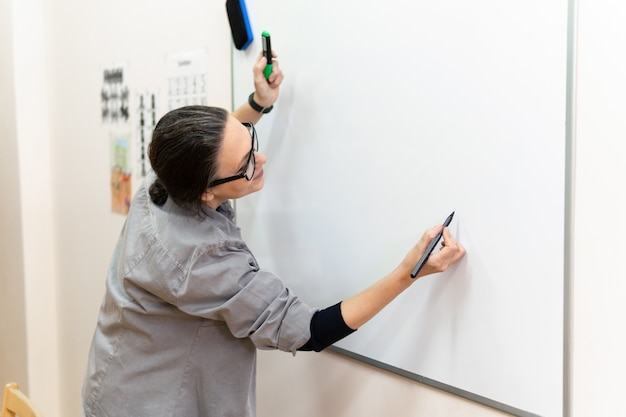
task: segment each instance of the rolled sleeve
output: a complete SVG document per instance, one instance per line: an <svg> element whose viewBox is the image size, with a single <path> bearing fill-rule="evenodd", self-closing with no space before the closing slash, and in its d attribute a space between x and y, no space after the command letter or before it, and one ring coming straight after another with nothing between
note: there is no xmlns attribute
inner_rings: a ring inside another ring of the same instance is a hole
<svg viewBox="0 0 626 417"><path fill-rule="evenodd" d="M177 290L175 303L180 310L192 315L214 320L224 321L233 335L238 338L249 337L257 348L294 352L310 338L310 323L315 310L309 307L290 291L277 276L272 273L259 268L255 259L242 242L212 248L201 255L190 265L189 272L181 282Z"/></svg>

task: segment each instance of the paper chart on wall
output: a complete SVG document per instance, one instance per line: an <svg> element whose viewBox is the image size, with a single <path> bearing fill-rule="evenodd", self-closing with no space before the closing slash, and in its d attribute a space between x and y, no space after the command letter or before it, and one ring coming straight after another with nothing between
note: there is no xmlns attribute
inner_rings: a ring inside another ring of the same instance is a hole
<svg viewBox="0 0 626 417"><path fill-rule="evenodd" d="M208 54L206 50L197 50L169 55L167 59L168 77L168 109L170 110L184 106L191 105L207 105L207 82Z"/></svg>
<svg viewBox="0 0 626 417"><path fill-rule="evenodd" d="M133 172L135 173L138 183L145 177L150 168L148 156L148 149L154 129L157 122L158 103L157 93L152 91L148 91L137 95L136 122L136 136L134 142L134 165Z"/></svg>

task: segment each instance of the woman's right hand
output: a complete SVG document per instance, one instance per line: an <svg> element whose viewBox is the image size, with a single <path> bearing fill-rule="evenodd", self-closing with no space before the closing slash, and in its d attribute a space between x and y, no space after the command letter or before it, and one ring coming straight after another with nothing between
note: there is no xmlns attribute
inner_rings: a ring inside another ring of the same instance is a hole
<svg viewBox="0 0 626 417"><path fill-rule="evenodd" d="M463 257L466 252L462 245L456 240L447 227L443 228L443 238L441 248L438 252L433 252L424 266L420 271L416 278L418 278L435 273L443 272ZM442 230L442 226L438 225L425 232L413 248L409 251L402 263L402 267L407 270L407 275L409 275L423 254L432 239Z"/></svg>

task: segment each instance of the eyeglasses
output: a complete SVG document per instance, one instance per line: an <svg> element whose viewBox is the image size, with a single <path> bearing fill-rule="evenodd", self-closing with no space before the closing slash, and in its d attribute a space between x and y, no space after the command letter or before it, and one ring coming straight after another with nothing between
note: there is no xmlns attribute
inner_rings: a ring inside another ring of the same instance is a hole
<svg viewBox="0 0 626 417"><path fill-rule="evenodd" d="M246 164L240 173L226 178L220 179L215 180L210 182L208 186L209 188L229 182L244 178L249 181L253 179L255 171L256 163L254 153L258 151L258 140L255 128L253 124L246 122L242 122L243 125L247 127L251 137L252 144L250 152Z"/></svg>

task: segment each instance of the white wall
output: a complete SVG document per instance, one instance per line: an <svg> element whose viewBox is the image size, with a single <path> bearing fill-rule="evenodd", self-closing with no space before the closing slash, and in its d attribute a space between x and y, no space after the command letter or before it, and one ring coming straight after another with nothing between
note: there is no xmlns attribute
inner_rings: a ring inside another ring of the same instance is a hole
<svg viewBox="0 0 626 417"><path fill-rule="evenodd" d="M124 217L109 213L108 130L99 120L99 98L101 65L129 62L130 87L138 90L162 85L166 54L205 47L210 51L212 82L210 102L230 107L230 59L228 31L222 1L183 0L174 8L165 0L86 2L79 0L2 0L0 42L2 58L0 114L3 150L1 154L3 194L9 201L1 206L0 258L3 262L2 291L10 287L10 314L18 324L26 323L27 336L21 344L27 351L29 389L48 417L80 415L80 389L87 352L103 290L105 270ZM619 256L626 251L623 188L626 177L624 61L619 55L626 40L626 6L612 0L580 0L575 175L575 192L571 362L571 416L580 417L595 415L626 415L621 378L626 372L624 336L626 308L621 299L625 289ZM463 416L490 416L503 414L332 353L291 355L262 351L259 358L259 417L339 415L343 417L388 415ZM5 344L1 344L0 374L26 378L24 366L17 366L4 355ZM26 315L19 296L26 293ZM14 54L4 48L14 44ZM23 288L15 282L21 275ZM12 97L11 84L18 98Z"/></svg>
<svg viewBox="0 0 626 417"><path fill-rule="evenodd" d="M2 299L3 331L15 331L16 341L2 338L2 375L4 381L15 380L27 392L55 408L59 398L56 386L50 386L38 376L42 374L56 381L58 366L56 316L56 286L54 274L54 256L52 237L53 221L50 159L47 112L43 13L42 2L38 0L28 0L19 2L2 2L2 143L3 200L2 209L2 238L0 242L3 269L2 282ZM48 347L44 352L40 346Z"/></svg>
<svg viewBox="0 0 626 417"><path fill-rule="evenodd" d="M159 117L166 111L167 85L167 58L169 54L206 48L210 64L208 92L209 101L216 105L230 108L230 44L223 1L180 0L174 3L164 0L86 2L82 0L46 0L46 53L48 62L50 111L50 133L52 137L55 241L58 308L59 344L58 364L62 371L59 376L61 405L58 413L49 412L48 416L80 416L80 395L88 351L104 289L105 276L113 248L125 217L110 212L110 133L134 132L138 123L134 113L137 101L136 95L148 91L157 92ZM100 95L104 66L125 64L127 81L130 91L131 119L129 123L102 124ZM47 380L47 375L39 374L37 380Z"/></svg>
<svg viewBox="0 0 626 417"><path fill-rule="evenodd" d="M46 54L44 39L44 0L23 0L13 3L14 24L13 29L14 47L15 100L18 153L18 176L20 180L23 251L24 285L26 302L27 350L28 360L29 394L39 399L54 411L59 407L59 385L48 383L59 379L59 362L50 358L58 358L58 344L59 336L57 316L57 283L55 271L56 257L54 239L54 201L52 156L48 102L48 86Z"/></svg>
<svg viewBox="0 0 626 417"><path fill-rule="evenodd" d="M0 154L0 188L2 192L2 202L0 206L0 264L2 268L0 275L0 295L3 299L0 303L0 334L12 336L0 338L0 381L5 382L12 378L21 382L25 389L28 383L27 368L26 340L23 254L22 249L22 235L19 173L15 103L15 83L13 65L13 33L12 5L11 1L1 0L0 5L0 89L2 96L0 103L0 143L2 147Z"/></svg>
<svg viewBox="0 0 626 417"><path fill-rule="evenodd" d="M300 352L294 358L281 352L261 351L259 355L258 374L258 417L280 417L284 416L313 417L325 416L332 417L380 417L384 416L403 417L423 416L428 417L492 417L503 416L507 414L407 379L397 375L329 351L320 353Z"/></svg>
<svg viewBox="0 0 626 417"><path fill-rule="evenodd" d="M626 371L626 304L623 299L626 292L626 274L623 263L626 252L626 124L626 57L624 53L626 42L626 3L616 0L579 0L579 12L577 84L575 182L574 211L575 227L574 272L572 305L573 309L572 350L572 417L599 416L625 416L626 412L624 375Z"/></svg>

